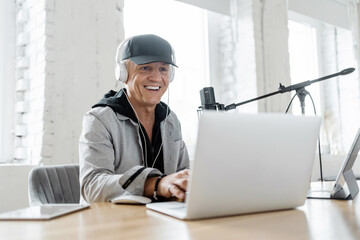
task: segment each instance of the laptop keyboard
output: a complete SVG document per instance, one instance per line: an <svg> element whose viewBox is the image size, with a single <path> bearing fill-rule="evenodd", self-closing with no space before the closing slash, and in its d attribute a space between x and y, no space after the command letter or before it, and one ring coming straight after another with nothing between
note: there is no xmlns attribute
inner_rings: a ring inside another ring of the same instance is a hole
<svg viewBox="0 0 360 240"><path fill-rule="evenodd" d="M186 206L184 202L181 202L176 201L172 202L168 202L164 203L166 202L163 203L163 207L170 209L179 210L186 209Z"/></svg>

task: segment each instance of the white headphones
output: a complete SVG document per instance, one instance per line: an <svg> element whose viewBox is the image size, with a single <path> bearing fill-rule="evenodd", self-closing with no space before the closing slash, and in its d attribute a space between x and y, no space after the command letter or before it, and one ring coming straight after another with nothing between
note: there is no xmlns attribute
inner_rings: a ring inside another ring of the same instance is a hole
<svg viewBox="0 0 360 240"><path fill-rule="evenodd" d="M125 39L122 43L121 42L117 48L117 50L115 58L116 63L115 70L115 76L117 80L123 83L125 83L128 79L128 73L127 68L125 64L126 60L121 60L121 56L124 48L129 41L132 37ZM175 76L175 70L174 66L170 64L170 71L169 82L172 82ZM174 50L171 46L172 54L173 63L174 62L176 62L175 53L174 54Z"/></svg>

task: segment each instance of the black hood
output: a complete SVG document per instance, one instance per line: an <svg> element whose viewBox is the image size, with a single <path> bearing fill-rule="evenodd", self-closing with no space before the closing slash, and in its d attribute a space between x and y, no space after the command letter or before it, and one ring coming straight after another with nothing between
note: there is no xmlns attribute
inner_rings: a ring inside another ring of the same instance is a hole
<svg viewBox="0 0 360 240"><path fill-rule="evenodd" d="M106 106L110 107L113 111L128 117L137 122L138 120L126 96L126 89L124 88L117 92L112 90L111 90L107 93L104 96L98 103L92 106L92 108L99 107L106 107ZM155 112L155 116L156 120L161 122L161 121L165 119L166 115L166 112L170 113L170 109L165 103L161 102L160 103L156 105Z"/></svg>

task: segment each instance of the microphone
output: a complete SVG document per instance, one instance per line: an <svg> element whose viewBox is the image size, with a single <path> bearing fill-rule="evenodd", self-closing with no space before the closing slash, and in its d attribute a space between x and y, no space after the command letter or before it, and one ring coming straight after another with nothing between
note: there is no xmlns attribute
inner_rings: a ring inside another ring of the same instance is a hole
<svg viewBox="0 0 360 240"><path fill-rule="evenodd" d="M221 104L217 103L215 99L214 88L212 87L206 87L201 90L200 91L201 105L203 106L199 107L205 110L225 110L225 108L223 104Z"/></svg>

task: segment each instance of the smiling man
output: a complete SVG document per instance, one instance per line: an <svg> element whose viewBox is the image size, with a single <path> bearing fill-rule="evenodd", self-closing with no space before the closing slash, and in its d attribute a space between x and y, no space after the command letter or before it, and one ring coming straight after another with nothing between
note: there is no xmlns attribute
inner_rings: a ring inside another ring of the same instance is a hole
<svg viewBox="0 0 360 240"><path fill-rule="evenodd" d="M104 96L90 111L85 114L83 121L83 128L79 143L81 201L91 202L108 201L126 195L138 195L150 197L156 200L173 196L183 200L185 196L188 177L189 158L185 144L182 139L180 123L175 114L161 99L174 77L175 57L171 45L165 40L155 35L138 35L130 38L122 42L117 49L116 58L116 76L118 80L125 83L127 87L117 92L111 91Z"/></svg>

